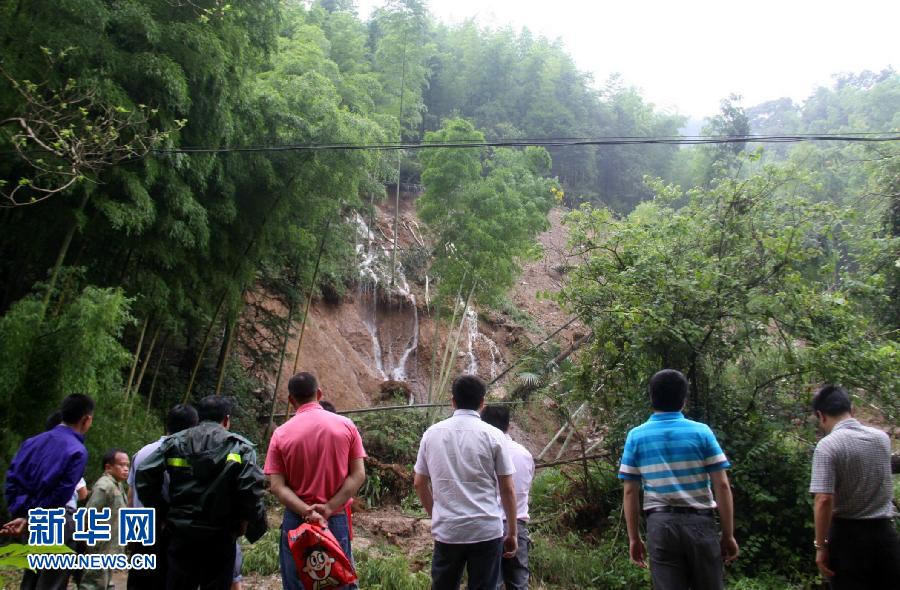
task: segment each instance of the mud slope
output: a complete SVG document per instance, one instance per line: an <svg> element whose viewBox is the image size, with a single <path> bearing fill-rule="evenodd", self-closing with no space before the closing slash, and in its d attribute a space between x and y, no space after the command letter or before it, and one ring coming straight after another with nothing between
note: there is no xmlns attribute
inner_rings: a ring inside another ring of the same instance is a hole
<svg viewBox="0 0 900 590"><path fill-rule="evenodd" d="M299 357L298 370L310 370L319 377L326 397L342 410L368 406L383 400L382 384L391 379L405 382L415 402L427 399L433 352L437 349L438 357L450 335L444 326L436 333L424 281L417 283L411 278L397 276L397 286L387 295L363 281L338 304L314 301ZM499 312L472 311L463 324L456 361L456 371L473 370L488 381L515 359L514 348L527 347L529 342L536 342L567 321L568 317L553 300L539 299L538 293L557 291L562 277L558 270L565 267L566 230L561 221L563 211L554 209L550 215L551 228L539 238L544 247L544 255L540 260L527 263L519 283L509 297L514 305L532 317L532 322L519 322ZM373 263L368 253L378 251L383 255L381 277L390 273L383 270L389 255L393 224L392 206L385 204L374 220L364 220L358 240L361 245L359 257L361 277L365 277L377 263ZM409 248L421 243L422 230L415 213L415 194L404 194L401 200L400 248ZM296 337L289 342L284 369L285 374L290 374L298 343ZM574 325L561 334L560 343L563 347L584 331ZM282 379L278 394L282 405L286 397L286 379ZM274 374L269 381L274 386Z"/></svg>

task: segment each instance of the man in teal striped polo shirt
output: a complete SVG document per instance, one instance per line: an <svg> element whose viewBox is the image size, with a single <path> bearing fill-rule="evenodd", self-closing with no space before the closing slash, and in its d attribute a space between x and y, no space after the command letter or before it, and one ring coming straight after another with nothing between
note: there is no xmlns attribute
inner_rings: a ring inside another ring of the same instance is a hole
<svg viewBox="0 0 900 590"><path fill-rule="evenodd" d="M624 509L628 531L630 556L635 564L645 568L647 552L639 532L641 483L644 491L643 510L646 517L651 576L655 590L721 590L724 586L722 565L737 558L739 550L733 534L733 500L726 472L730 465L710 428L704 424L686 419L682 413L688 391L688 382L681 372L668 369L657 373L651 378L648 389L654 413L648 421L628 432L618 477L624 480ZM717 508L722 531L720 537L714 517Z"/></svg>

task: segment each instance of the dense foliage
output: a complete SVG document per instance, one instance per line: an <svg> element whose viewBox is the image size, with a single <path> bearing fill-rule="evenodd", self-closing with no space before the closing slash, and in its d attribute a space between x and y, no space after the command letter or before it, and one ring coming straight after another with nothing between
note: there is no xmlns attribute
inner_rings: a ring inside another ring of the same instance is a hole
<svg viewBox="0 0 900 590"><path fill-rule="evenodd" d="M580 260L561 297L593 331L592 349L557 379L609 426L608 449L615 456L625 432L646 414L642 384L661 365L684 368L692 382L691 414L712 424L732 458L745 566L801 578L811 565L794 553L809 540L805 482L812 434L804 421L808 393L821 380L839 380L854 390L858 403L876 418L897 421L900 168L897 147L823 144L775 147L751 154L740 144L680 150L671 146L381 151L286 149L309 144L369 144L393 141L675 135L685 119L658 110L615 78L597 85L556 42L521 31L435 23L420 0L391 0L364 22L347 1L213 0L9 0L0 3L0 366L0 471L24 438L42 430L44 418L67 392L84 391L98 399L96 426L88 437L91 479L99 473L95 458L110 445L132 451L161 432L160 417L170 404L216 391L240 398L236 428L259 441L273 402L269 376L309 294L340 298L356 279L353 223L399 182L425 185L418 212L427 225L427 247L401 255L410 277L427 275L447 301L470 292L479 302L502 306L523 261L537 252L534 241L554 203L572 207L573 251ZM843 76L799 105L785 99L747 108L730 96L704 129L715 134L886 131L900 126L900 78L891 70ZM558 553L539 545L535 564L548 581L581 559L618 565L622 558L606 540L586 558L568 541ZM574 529L615 517L617 488L606 475L579 483L602 499L566 520ZM372 420L370 439L406 464L400 449L418 436L397 423ZM586 568L574 583L639 584L642 574ZM420 575L387 582L380 572L394 561L372 559L368 571L388 587L417 587ZM271 569L271 540L259 550L260 570Z"/></svg>

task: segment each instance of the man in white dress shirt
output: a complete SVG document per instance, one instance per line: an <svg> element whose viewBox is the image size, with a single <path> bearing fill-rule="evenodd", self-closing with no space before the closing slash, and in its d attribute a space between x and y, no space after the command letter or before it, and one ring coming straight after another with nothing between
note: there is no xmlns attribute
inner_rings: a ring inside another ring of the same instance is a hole
<svg viewBox="0 0 900 590"><path fill-rule="evenodd" d="M414 487L423 506L432 519L432 534L435 540L431 574L433 590L458 590L464 569L468 574L468 590L496 590L501 580L501 557L514 557L517 550L516 498L513 477L515 471L503 433L481 420L478 411L482 408L486 389L485 383L473 375L462 375L455 380L452 387L453 416L430 427L423 435L415 467ZM501 503L497 502L498 484ZM504 534L504 513L507 525Z"/></svg>
<svg viewBox="0 0 900 590"><path fill-rule="evenodd" d="M510 422L510 412L508 406L490 405L482 409L481 416L482 420L503 432L506 438L507 447L515 468L513 479L516 496L517 512L518 549L514 556L502 559L502 577L506 590L528 590L530 573L528 560L531 543L528 530L528 522L529 518L528 507L530 490L535 470L535 464L531 453L523 446L511 438L508 433Z"/></svg>

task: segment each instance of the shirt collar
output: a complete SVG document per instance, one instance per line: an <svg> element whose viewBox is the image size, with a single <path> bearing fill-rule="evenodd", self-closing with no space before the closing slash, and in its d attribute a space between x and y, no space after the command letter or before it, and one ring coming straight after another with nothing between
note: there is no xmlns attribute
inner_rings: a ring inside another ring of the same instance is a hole
<svg viewBox="0 0 900 590"><path fill-rule="evenodd" d="M850 428L855 427L860 425L859 421L852 417L846 419L839 422L833 427L831 432L835 431L842 428Z"/></svg>
<svg viewBox="0 0 900 590"><path fill-rule="evenodd" d="M70 427L64 424L59 424L53 429L58 431L61 434L74 436L78 441L83 443L84 439L84 435L76 431Z"/></svg>
<svg viewBox="0 0 900 590"><path fill-rule="evenodd" d="M651 421L659 421L674 420L683 419L684 417L683 413L679 411L675 412L666 412L654 413L650 418Z"/></svg>
<svg viewBox="0 0 900 590"><path fill-rule="evenodd" d="M480 414L476 410L464 409L456 409L453 414L454 417L459 416L468 416L475 417L480 419Z"/></svg>
<svg viewBox="0 0 900 590"><path fill-rule="evenodd" d="M323 409L321 405L319 404L318 400L305 403L297 408L295 415L298 414L316 410L319 409Z"/></svg>

